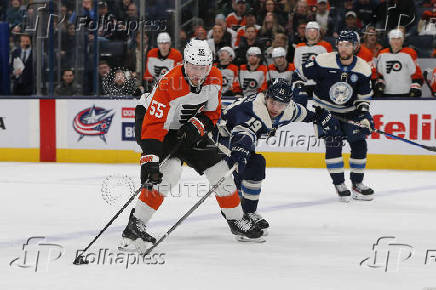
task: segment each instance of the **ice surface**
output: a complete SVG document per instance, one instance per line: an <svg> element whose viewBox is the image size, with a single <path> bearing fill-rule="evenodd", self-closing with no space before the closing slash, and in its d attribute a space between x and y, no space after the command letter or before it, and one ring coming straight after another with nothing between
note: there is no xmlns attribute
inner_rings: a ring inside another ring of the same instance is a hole
<svg viewBox="0 0 436 290"><path fill-rule="evenodd" d="M365 182L376 190L375 200L371 202L356 201L346 204L338 202L326 171L321 169L268 169L259 207L262 214L271 224L270 234L262 244L241 243L234 240L214 198L210 198L183 224L172 233L155 251L165 254L153 261L165 264L155 265L137 264L127 267L125 263L76 266L72 264L77 249L84 248L117 211L117 207L110 206L101 199L100 189L103 179L109 174L126 174L138 181L138 166L131 165L37 163L0 163L0 289L208 289L371 289L417 289L436 288L436 173L430 172L369 170ZM174 193L166 199L152 221L149 231L156 236L161 235L205 193L206 181L189 168L184 168L181 193ZM89 251L96 252L101 248L115 253L122 230L127 221L129 207ZM64 254L54 262L58 247L49 252L42 246L32 248L40 250L39 267L35 273L34 256L37 250L28 251L27 263L23 263L23 245L31 236L45 236L47 243L62 245ZM378 249L377 263L367 261L360 265L365 258L374 257L373 245L381 236L395 236L397 241L386 239ZM384 263L388 248L390 256L387 270ZM26 269L16 265L31 265ZM10 261L21 258L10 266Z"/></svg>

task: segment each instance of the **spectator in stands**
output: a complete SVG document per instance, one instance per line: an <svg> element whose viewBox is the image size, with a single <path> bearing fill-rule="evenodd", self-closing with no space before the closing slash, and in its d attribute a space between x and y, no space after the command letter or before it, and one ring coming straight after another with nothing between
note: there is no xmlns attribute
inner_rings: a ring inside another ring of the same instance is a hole
<svg viewBox="0 0 436 290"><path fill-rule="evenodd" d="M203 26L198 26L200 27L197 27L195 31L193 36L198 39L202 40L206 40L207 38L207 33Z"/></svg>
<svg viewBox="0 0 436 290"><path fill-rule="evenodd" d="M300 43L304 43L305 41L305 33L307 22L303 19L302 18L296 27L296 31L290 36L289 41L288 48L288 52L286 58L288 62L293 62L295 53L295 49L298 44Z"/></svg>
<svg viewBox="0 0 436 290"><path fill-rule="evenodd" d="M149 51L147 55L146 69L145 73L143 77L144 81L146 81L145 88L146 91L150 91L155 83L160 79L162 75L169 71L177 65L181 63L183 59L181 53L176 49L171 47L171 38L167 32L160 32L157 39L158 48L154 48Z"/></svg>
<svg viewBox="0 0 436 290"><path fill-rule="evenodd" d="M336 25L336 14L331 10L327 8L329 4L327 0L318 0L317 3L317 8L315 18L316 22L320 25L321 29L325 34L325 35L332 36L333 32L335 31Z"/></svg>
<svg viewBox="0 0 436 290"><path fill-rule="evenodd" d="M79 23L86 23L86 24L91 20L96 20L96 16L93 7L93 1L91 0L83 0L82 2L82 6L80 10L81 11L73 11L69 20L69 22L75 24L76 28L78 24Z"/></svg>
<svg viewBox="0 0 436 290"><path fill-rule="evenodd" d="M372 16L377 6L377 2L374 0L354 0L353 6L353 10L357 12L357 16L360 20L362 24L362 26L366 26L372 22Z"/></svg>
<svg viewBox="0 0 436 290"><path fill-rule="evenodd" d="M23 12L21 9L21 5L20 0L11 0L10 6L7 10L6 15L6 21L9 22L9 27L11 27L22 24L23 20Z"/></svg>
<svg viewBox="0 0 436 290"><path fill-rule="evenodd" d="M227 27L231 28L236 31L239 27L246 25L246 21L245 14L247 8L245 0L236 0L236 7L235 11L229 14L226 19Z"/></svg>
<svg viewBox="0 0 436 290"><path fill-rule="evenodd" d="M372 53L375 58L378 56L379 52L383 47L380 43L377 42L377 35L376 30L374 26L368 26L365 32L364 32L362 47L365 47L369 49Z"/></svg>
<svg viewBox="0 0 436 290"><path fill-rule="evenodd" d="M357 18L357 14L353 11L347 11L345 15L345 21L339 25L339 28L337 32L340 31L346 31L344 30L353 31L359 31L361 27L359 19Z"/></svg>
<svg viewBox="0 0 436 290"><path fill-rule="evenodd" d="M234 48L237 37L237 32L227 27L225 16L222 14L217 14L215 18L215 25L218 25L222 27L224 31L224 35L223 37L225 42L226 42L230 41L231 45L232 48L233 46ZM208 31L207 39L208 38L209 39L213 37L213 29L212 29Z"/></svg>
<svg viewBox="0 0 436 290"><path fill-rule="evenodd" d="M181 29L180 32L180 49L184 49L182 48L186 47L187 41L187 35L186 31Z"/></svg>
<svg viewBox="0 0 436 290"><path fill-rule="evenodd" d="M12 72L13 92L14 95L30 95L34 93L34 84L33 61L33 56L31 40L30 36L24 34L20 36L20 48L16 49L12 54L11 58L10 71Z"/></svg>
<svg viewBox="0 0 436 290"><path fill-rule="evenodd" d="M20 35L22 32L22 28L20 25L16 25L11 28L9 38L9 46L10 50L9 51L11 55L15 49L19 48L20 44Z"/></svg>
<svg viewBox="0 0 436 290"><path fill-rule="evenodd" d="M285 49L285 53L287 51L288 47L288 37L283 33L276 33L272 42L271 46L266 49L266 56L267 64L269 65L273 63L272 54L273 50L280 47Z"/></svg>
<svg viewBox="0 0 436 290"><path fill-rule="evenodd" d="M259 19L262 24L265 18L268 13L272 13L278 24L282 26L285 26L287 22L287 17L286 13L283 12L283 5L279 2L275 0L266 0L265 4L265 8L261 13L260 11L261 16Z"/></svg>
<svg viewBox="0 0 436 290"><path fill-rule="evenodd" d="M129 18L128 17L128 12L129 6L132 2L133 4L132 0L123 0L117 5L116 3L113 8L112 6L112 12L113 10L116 14L116 18L120 20ZM117 2L119 1L114 1Z"/></svg>
<svg viewBox="0 0 436 290"><path fill-rule="evenodd" d="M421 88L423 81L422 71L416 62L417 56L416 51L408 47L403 47L404 39L404 33L399 29L394 29L389 32L388 36L389 38L390 48L386 48L380 51L377 60L377 80L374 91L377 96L394 97L421 97Z"/></svg>
<svg viewBox="0 0 436 290"><path fill-rule="evenodd" d="M106 2L107 1L99 1L97 5L98 9L99 22L100 24L98 31L99 40L102 41L111 39L114 32L116 23L115 15L111 13L109 13L108 6ZM93 35L91 34L90 35L92 40Z"/></svg>
<svg viewBox="0 0 436 290"><path fill-rule="evenodd" d="M237 32L237 37L234 47L238 47L240 42L241 37L243 37L245 33L245 30L247 26L254 26L256 30L257 35L262 27L256 24L256 13L254 9L250 9L247 11L246 18L246 25L239 28Z"/></svg>
<svg viewBox="0 0 436 290"><path fill-rule="evenodd" d="M55 96L74 96L78 94L78 90L74 82L74 73L72 69L66 69L63 71L61 84L55 89Z"/></svg>
<svg viewBox="0 0 436 290"><path fill-rule="evenodd" d="M106 77L110 73L111 69L108 62L105 60L100 60L98 68L99 78L99 89L100 95L105 95L106 93L106 91L103 85L103 82Z"/></svg>
<svg viewBox="0 0 436 290"><path fill-rule="evenodd" d="M132 21L137 20L139 15L138 16L138 11L137 7L135 3L132 2L128 4L127 15L128 16L127 19Z"/></svg>
<svg viewBox="0 0 436 290"><path fill-rule="evenodd" d="M434 3L433 10L428 10L424 11L422 15L420 21L419 19L417 30L419 35L431 35L435 36L436 34L436 1L432 2Z"/></svg>
<svg viewBox="0 0 436 290"><path fill-rule="evenodd" d="M129 48L127 57L128 59L127 68L134 73L135 77L139 80L142 80L141 75L141 56L140 47L141 35L138 30L135 35L134 41L129 40L128 47ZM144 32L143 51L144 59L144 63L146 63L146 58L151 48L148 35ZM142 82L138 80L137 85L138 87L141 86Z"/></svg>
<svg viewBox="0 0 436 290"><path fill-rule="evenodd" d="M287 28L288 34L292 34L296 29L297 26L302 22L307 22L315 19L315 18L312 12L310 11L306 1L304 0L299 0L296 4L296 5L293 11L289 17L289 20Z"/></svg>
<svg viewBox="0 0 436 290"><path fill-rule="evenodd" d="M214 56L214 62L218 61L218 56L217 52L223 47L227 46L231 46L231 43L229 38L226 43L224 36L224 32L222 26L216 25L213 28L213 38L207 40L210 48Z"/></svg>
<svg viewBox="0 0 436 290"><path fill-rule="evenodd" d="M236 51L236 59L234 62L235 64L240 65L241 65L247 62L246 53L250 47L257 47L263 51L264 49L264 43L261 42L257 37L256 30L255 26L246 26L245 31L245 35L241 39L238 49Z"/></svg>
<svg viewBox="0 0 436 290"><path fill-rule="evenodd" d="M273 38L276 33L284 33L285 29L280 25L278 23L273 13L269 12L268 12L265 17L261 28L259 33L259 37L265 38L269 39L269 43L267 43L267 46L270 46L271 43Z"/></svg>

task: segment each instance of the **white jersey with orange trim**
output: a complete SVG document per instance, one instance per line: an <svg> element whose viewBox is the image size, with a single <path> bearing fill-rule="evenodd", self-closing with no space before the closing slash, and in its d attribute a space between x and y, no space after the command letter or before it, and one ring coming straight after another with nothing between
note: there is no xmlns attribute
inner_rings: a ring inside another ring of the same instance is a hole
<svg viewBox="0 0 436 290"><path fill-rule="evenodd" d="M171 129L177 130L191 118L200 111L215 124L221 116L221 101L222 79L221 73L216 67L212 67L210 72L201 87L195 88L190 86L186 79L186 75L184 71L183 65L178 65L162 77L149 96L149 105L145 116L142 125L141 139L146 141L153 140L162 142L164 138ZM158 152L152 152L155 146L151 146L148 153L158 155Z"/></svg>
<svg viewBox="0 0 436 290"><path fill-rule="evenodd" d="M215 64L216 67L221 71L223 80L222 91L222 95L225 96L234 95L239 86L236 84L238 80L238 68L237 66L233 64L225 65Z"/></svg>
<svg viewBox="0 0 436 290"><path fill-rule="evenodd" d="M306 43L298 43L295 49L294 62L294 67L300 71L302 70L302 65L307 62L310 61L314 60L316 56L320 54L332 52L333 51L332 47L329 42L321 41L313 45L310 45Z"/></svg>
<svg viewBox="0 0 436 290"><path fill-rule="evenodd" d="M376 65L378 77L384 79L385 85L384 94L408 94L412 85L415 84L420 87L423 79L421 70L416 61L416 52L410 48L406 47L401 49L398 53L393 53L391 49L388 48L381 50L378 56Z"/></svg>
<svg viewBox="0 0 436 290"><path fill-rule="evenodd" d="M177 65L181 63L183 59L181 53L177 49L173 48L170 49L169 54L165 57L162 56L158 48L154 48L149 51L147 55L146 70L144 74L144 80L149 81L153 81L157 82L159 79L161 77Z"/></svg>
<svg viewBox="0 0 436 290"><path fill-rule="evenodd" d="M267 88L267 65L260 65L253 71L249 70L246 65L241 65L239 72L239 83L242 90L244 96L246 96L257 93L265 91Z"/></svg>
<svg viewBox="0 0 436 290"><path fill-rule="evenodd" d="M288 80L290 82L292 81L292 77L294 70L295 72L295 68L294 64L290 63L289 63L285 71L279 71L277 67L273 64L269 65L268 68L267 80L270 84L270 82L274 82L274 80L280 78Z"/></svg>

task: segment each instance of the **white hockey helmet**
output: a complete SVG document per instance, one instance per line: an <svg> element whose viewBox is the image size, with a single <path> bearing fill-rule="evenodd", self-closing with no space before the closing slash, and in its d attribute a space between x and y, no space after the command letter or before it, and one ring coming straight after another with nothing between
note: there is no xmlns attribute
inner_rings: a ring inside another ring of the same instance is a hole
<svg viewBox="0 0 436 290"><path fill-rule="evenodd" d="M235 58L235 54L233 49L231 47L227 46L224 47L223 46L220 50L219 48L218 54L219 56L221 52L224 51L228 52L229 54L232 58L233 59Z"/></svg>
<svg viewBox="0 0 436 290"><path fill-rule="evenodd" d="M251 47L247 50L246 55L247 59L249 55L255 55L259 57L261 57L261 49L258 47Z"/></svg>
<svg viewBox="0 0 436 290"><path fill-rule="evenodd" d="M211 66L212 64L213 58L211 50L206 40L192 39L187 44L184 50L184 61L190 63L194 65L207 65Z"/></svg>
<svg viewBox="0 0 436 290"><path fill-rule="evenodd" d="M272 50L272 58L281 57L286 56L286 50L282 47L277 47Z"/></svg>
<svg viewBox="0 0 436 290"><path fill-rule="evenodd" d="M399 29L394 29L390 31L388 35L389 40L393 38L403 38L404 40L404 35L402 31Z"/></svg>
<svg viewBox="0 0 436 290"><path fill-rule="evenodd" d="M311 21L307 23L305 30L311 29L315 29L319 31L320 31L320 27L318 23L319 22L313 21Z"/></svg>
<svg viewBox="0 0 436 290"><path fill-rule="evenodd" d="M163 43L171 43L171 39L170 35L166 32L162 32L158 34L157 41L158 44Z"/></svg>

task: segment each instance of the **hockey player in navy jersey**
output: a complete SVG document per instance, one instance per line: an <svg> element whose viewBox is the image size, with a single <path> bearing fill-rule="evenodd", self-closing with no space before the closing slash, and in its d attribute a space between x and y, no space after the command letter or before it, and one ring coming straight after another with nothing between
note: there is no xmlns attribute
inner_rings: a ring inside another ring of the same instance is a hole
<svg viewBox="0 0 436 290"><path fill-rule="evenodd" d="M358 122L367 128L362 128L343 122L338 122L342 133L341 137L332 139L328 138L325 140L326 148L325 161L334 185L341 201L349 202L352 198L358 200L372 200L374 191L362 183L366 165L367 145L366 138L374 127L372 116L369 111L372 92L370 77L371 77L371 68L367 62L352 54L358 46L358 39L355 33L351 31L342 31L337 40L338 52L318 55L314 60L302 66L302 74L306 80L312 80L316 83L313 98L315 104L344 118ZM351 149L351 157L349 161L353 195L345 184L344 173L344 163L342 155L342 139L347 139Z"/></svg>
<svg viewBox="0 0 436 290"><path fill-rule="evenodd" d="M219 143L231 151L228 161L230 166L237 162L238 168L235 177L235 183L240 193L241 204L244 211L256 224L259 228L264 230L269 227L269 223L257 213L257 209L261 188L261 184L265 177L266 162L263 156L255 152L255 144L260 137L273 135L277 129L292 122L317 122L325 134L329 136L337 135L339 130L334 119L327 110L317 108L316 112L309 111L303 106L292 101L294 94L302 94L299 88L293 88L290 82L283 79L277 79L268 89L266 94L260 93L251 95L236 101L225 109L218 125L219 133Z"/></svg>

